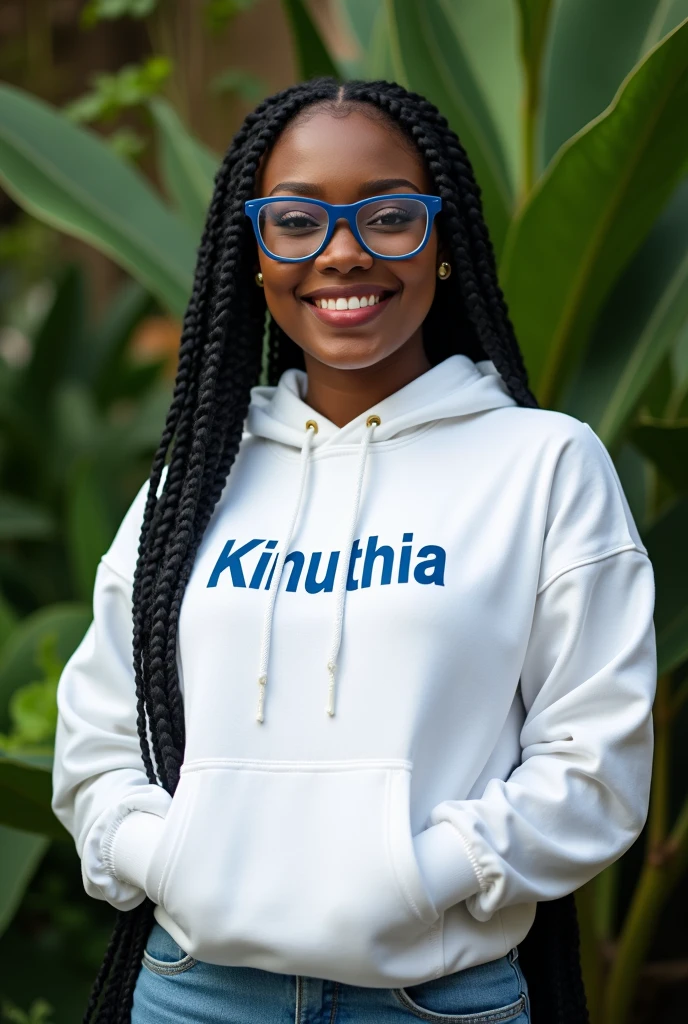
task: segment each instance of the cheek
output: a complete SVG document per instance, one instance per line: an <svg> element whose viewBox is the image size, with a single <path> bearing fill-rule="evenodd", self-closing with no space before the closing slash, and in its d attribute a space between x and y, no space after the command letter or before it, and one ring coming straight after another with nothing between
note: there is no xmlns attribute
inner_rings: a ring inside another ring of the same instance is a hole
<svg viewBox="0 0 688 1024"><path fill-rule="evenodd" d="M283 326L282 321L288 320L300 311L298 307L298 301L295 297L294 291L300 283L304 272L295 264L279 264L266 257L260 261L260 266L264 280L264 292L267 305L272 316Z"/></svg>
<svg viewBox="0 0 688 1024"><path fill-rule="evenodd" d="M426 256L425 252L418 257L419 262L414 265L409 265L400 276L403 282L406 302L415 305L429 308L434 298L437 283L435 255L431 252Z"/></svg>

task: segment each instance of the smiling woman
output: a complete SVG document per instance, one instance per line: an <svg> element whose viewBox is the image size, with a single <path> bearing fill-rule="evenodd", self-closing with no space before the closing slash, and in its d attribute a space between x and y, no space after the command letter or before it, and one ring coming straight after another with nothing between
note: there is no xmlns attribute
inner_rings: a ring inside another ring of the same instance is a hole
<svg viewBox="0 0 688 1024"><path fill-rule="evenodd" d="M435 106L397 84L322 78L265 99L237 133L217 174L184 325L174 396L151 472L99 566L94 593L94 623L59 679L53 810L76 839L86 891L118 909L117 924L86 1013L85 1024L178 1023L401 1024L412 1020L526 1024L586 1024L587 1014L579 961L574 891L624 852L641 832L648 806L656 664L653 571L609 455L592 429L569 415L537 408L501 292L476 182L465 151ZM258 384L267 329L266 384Z"/></svg>

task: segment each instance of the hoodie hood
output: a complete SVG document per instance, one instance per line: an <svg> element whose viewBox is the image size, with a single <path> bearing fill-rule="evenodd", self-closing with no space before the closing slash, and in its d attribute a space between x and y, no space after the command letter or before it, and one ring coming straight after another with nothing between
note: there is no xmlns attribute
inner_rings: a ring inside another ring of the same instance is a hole
<svg viewBox="0 0 688 1024"><path fill-rule="evenodd" d="M306 404L307 373L295 368L285 371L276 386L259 386L252 388L246 429L253 435L282 443L300 451L304 443L306 420L314 419L319 427L310 445L313 449L354 444L360 441L366 429L366 421L371 413L376 414L381 420L375 431L375 443L394 438L438 420L468 415L500 407L517 404L491 360L485 360L475 363L466 355L456 354L442 361L341 428Z"/></svg>
<svg viewBox="0 0 688 1024"><path fill-rule="evenodd" d="M306 404L307 374L296 367L285 371L276 386L259 386L252 389L247 425L250 434L300 450L300 469L291 512L271 579L262 630L258 675L259 695L256 720L263 723L275 602L285 561L305 499L310 458L312 451L359 444L358 465L351 494L347 527L334 584L335 599L330 645L325 667L329 678L326 713L334 716L337 659L342 637L349 568L370 443L378 444L418 430L439 420L459 417L516 404L491 359L475 363L465 355L455 354L430 369L376 405L374 410L367 410L340 428Z"/></svg>

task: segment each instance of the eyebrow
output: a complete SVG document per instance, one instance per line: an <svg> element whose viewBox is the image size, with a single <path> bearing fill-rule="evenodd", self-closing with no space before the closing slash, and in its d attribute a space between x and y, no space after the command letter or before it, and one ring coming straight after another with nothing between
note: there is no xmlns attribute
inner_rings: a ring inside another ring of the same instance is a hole
<svg viewBox="0 0 688 1024"><path fill-rule="evenodd" d="M372 180L364 183L359 187L359 194L363 197L370 195L381 194L404 187L420 194L421 190L412 182L404 178L388 178ZM322 189L319 185L307 182L291 181L284 181L277 184L267 195L271 196L278 192L283 192L293 195L299 195L319 198L322 194Z"/></svg>

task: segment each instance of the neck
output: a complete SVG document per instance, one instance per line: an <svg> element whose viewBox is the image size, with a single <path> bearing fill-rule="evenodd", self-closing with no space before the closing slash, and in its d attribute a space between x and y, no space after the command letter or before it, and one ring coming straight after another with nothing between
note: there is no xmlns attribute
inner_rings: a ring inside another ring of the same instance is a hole
<svg viewBox="0 0 688 1024"><path fill-rule="evenodd" d="M423 348L421 332L419 331L398 350L371 366L350 369L329 366L319 361L308 353L304 353L308 383L304 401L339 427L344 426L363 412L371 408L428 370L431 366Z"/></svg>

